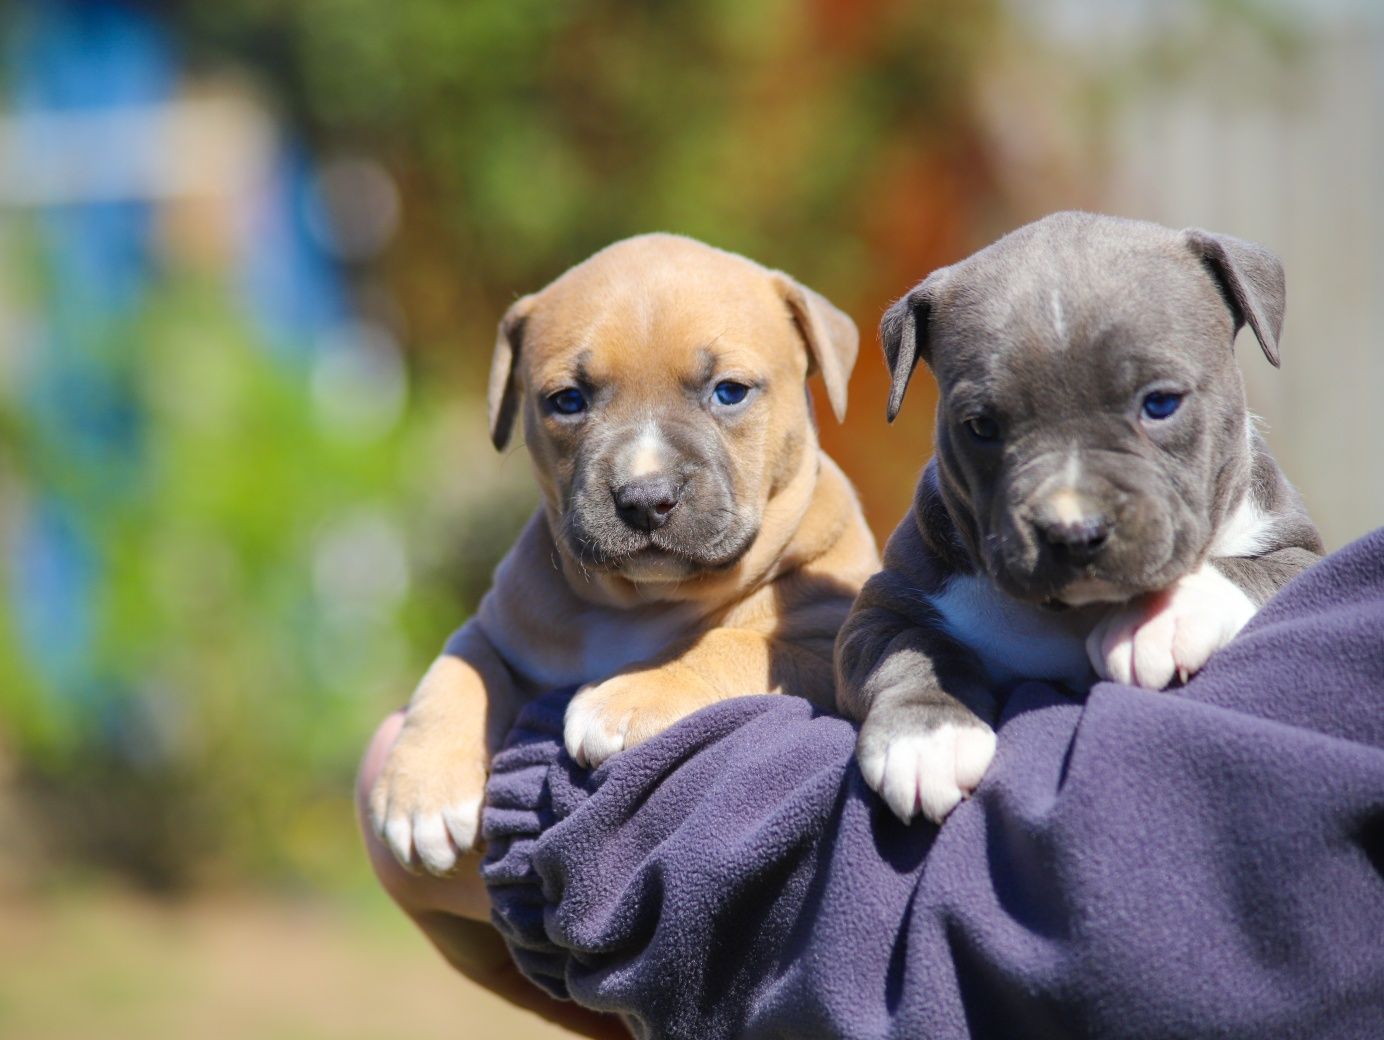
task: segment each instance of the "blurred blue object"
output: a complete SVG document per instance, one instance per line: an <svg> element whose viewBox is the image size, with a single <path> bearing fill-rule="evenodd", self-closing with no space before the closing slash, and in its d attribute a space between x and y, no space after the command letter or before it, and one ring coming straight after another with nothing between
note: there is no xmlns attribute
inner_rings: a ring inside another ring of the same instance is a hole
<svg viewBox="0 0 1384 1040"><path fill-rule="evenodd" d="M146 200L130 199L82 203L42 209L36 220L43 313L37 317L38 359L20 396L37 456L46 462L17 542L12 594L20 635L48 690L64 699L83 702L105 687L94 659L98 625L92 603L104 576L95 529L114 500L138 485L122 478L139 465L138 403L120 372L128 361L118 355L127 340L121 333L144 300L151 273L152 206ZM11 100L17 122L48 112L156 103L168 99L175 79L169 39L148 16L121 4L45 0L25 7L13 38ZM43 142L32 133L21 140L35 148Z"/></svg>
<svg viewBox="0 0 1384 1040"><path fill-rule="evenodd" d="M311 212L321 209L310 164L300 149L289 147L276 156L267 188L256 201L252 225L240 263L239 278L244 299L267 341L277 351L297 358L325 346L349 316L339 270L312 236L308 223Z"/></svg>
<svg viewBox="0 0 1384 1040"><path fill-rule="evenodd" d="M42 0L25 6L13 38L11 103L21 126L27 116L57 111L105 109L167 101L173 89L175 74L169 37L148 16L122 4L63 0ZM62 308L73 306L98 318L136 308L148 283L151 207L146 200L94 202L48 209L41 214L43 240L55 278L54 291ZM35 147L43 143L30 137L25 143Z"/></svg>
<svg viewBox="0 0 1384 1040"><path fill-rule="evenodd" d="M166 274L158 236L160 209L181 188L173 167L188 156L149 153L167 140L158 133L130 133L128 127L166 124L178 100L180 64L176 43L151 6L92 0L35 0L10 13L7 64L11 158L22 171L6 199L30 230L38 296L26 323L34 349L14 393L29 460L9 589L21 645L48 693L66 703L91 707L118 754L122 712L138 712L137 696L102 663L101 642L110 632L112 565L109 531L114 518L148 491L143 475L149 457L141 383L141 323ZM250 226L235 237L224 290L240 299L261 341L284 363L301 368L349 320L343 275L310 230L318 204L310 161L299 149L277 143L268 158L268 175L231 201Z"/></svg>
<svg viewBox="0 0 1384 1040"><path fill-rule="evenodd" d="M81 518L62 500L53 495L37 503L30 513L28 525L18 539L16 564L12 572L17 586L12 589L23 638L50 689L79 696L88 689L87 659L93 640L93 620L89 602L85 594L94 577L95 565L92 548L81 532Z"/></svg>

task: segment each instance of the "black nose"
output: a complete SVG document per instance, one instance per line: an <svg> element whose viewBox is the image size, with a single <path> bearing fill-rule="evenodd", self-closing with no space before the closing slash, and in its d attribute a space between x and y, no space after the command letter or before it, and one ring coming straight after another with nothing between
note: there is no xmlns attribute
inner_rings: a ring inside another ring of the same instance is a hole
<svg viewBox="0 0 1384 1040"><path fill-rule="evenodd" d="M622 520L631 527L646 531L652 531L665 525L678 502L678 489L671 479L662 475L633 480L612 490L617 511Z"/></svg>
<svg viewBox="0 0 1384 1040"><path fill-rule="evenodd" d="M1070 521L1049 520L1035 522L1039 534L1056 556L1070 558L1077 561L1084 561L1093 558L1108 542L1112 526L1105 516L1097 514Z"/></svg>

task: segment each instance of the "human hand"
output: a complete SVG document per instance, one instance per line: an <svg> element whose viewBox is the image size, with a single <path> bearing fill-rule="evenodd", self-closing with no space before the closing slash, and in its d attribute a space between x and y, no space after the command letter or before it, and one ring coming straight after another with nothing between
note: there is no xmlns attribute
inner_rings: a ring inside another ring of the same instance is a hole
<svg viewBox="0 0 1384 1040"><path fill-rule="evenodd" d="M490 903L479 873L481 854L475 851L462 854L449 877L410 873L399 862L391 850L375 833L369 821L369 798L403 726L404 712L397 712L387 718L373 736L361 765L356 788L357 815L371 864L384 889L458 972L506 1000L580 1036L596 1038L628 1038L628 1033L615 1017L597 1013L568 1002L555 1000L528 981L516 967L498 933L490 925Z"/></svg>

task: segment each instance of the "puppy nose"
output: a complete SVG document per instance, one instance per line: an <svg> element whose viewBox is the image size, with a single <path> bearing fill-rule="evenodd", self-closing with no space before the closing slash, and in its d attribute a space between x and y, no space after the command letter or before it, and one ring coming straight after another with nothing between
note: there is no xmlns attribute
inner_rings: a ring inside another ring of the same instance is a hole
<svg viewBox="0 0 1384 1040"><path fill-rule="evenodd" d="M634 479L622 486L611 489L619 517L629 526L646 531L652 531L665 525L679 500L678 489L671 479L662 475Z"/></svg>
<svg viewBox="0 0 1384 1040"><path fill-rule="evenodd" d="M1078 560L1090 560L1107 544L1112 526L1108 519L1101 513L1061 519L1046 518L1034 522L1041 537L1057 555L1065 555Z"/></svg>

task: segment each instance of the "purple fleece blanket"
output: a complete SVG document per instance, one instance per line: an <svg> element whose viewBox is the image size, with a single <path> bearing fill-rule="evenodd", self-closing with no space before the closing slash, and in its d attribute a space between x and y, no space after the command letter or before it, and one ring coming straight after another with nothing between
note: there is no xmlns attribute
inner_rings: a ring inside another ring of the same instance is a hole
<svg viewBox="0 0 1384 1040"><path fill-rule="evenodd" d="M853 760L854 728L791 697L754 696L717 705L587 774L561 752L562 696L533 704L496 761L485 825L490 850L484 869L498 925L524 972L548 992L620 1014L640 1037L1151 1038L1384 1038L1384 530L1328 558L1289 586L1181 692L1161 694L1101 683L1082 704L1043 684L1023 685L1010 696L1000 725L998 757L979 789L942 827L901 825L866 787Z"/></svg>

